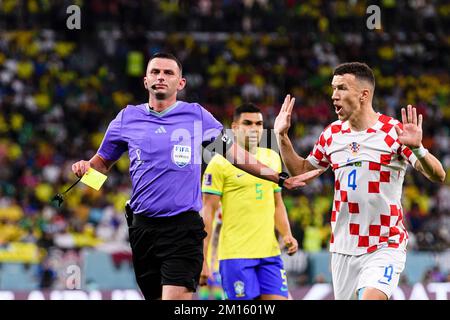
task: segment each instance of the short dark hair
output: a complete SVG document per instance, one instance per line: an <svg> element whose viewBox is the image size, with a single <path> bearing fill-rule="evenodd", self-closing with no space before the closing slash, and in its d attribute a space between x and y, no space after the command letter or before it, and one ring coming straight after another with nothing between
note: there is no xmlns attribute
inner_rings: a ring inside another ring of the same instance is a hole
<svg viewBox="0 0 450 320"><path fill-rule="evenodd" d="M157 52L151 56L148 62L149 64L153 59L157 58L161 58L168 59L175 61L180 70L180 74L182 74L182 65L180 61L176 58L176 56L170 53L162 52Z"/></svg>
<svg viewBox="0 0 450 320"><path fill-rule="evenodd" d="M347 63L343 63L337 66L334 71L333 75L337 75L352 74L357 78L360 80L364 80L369 82L370 83L375 87L375 78L372 70L367 64L359 62L349 62Z"/></svg>
<svg viewBox="0 0 450 320"><path fill-rule="evenodd" d="M238 120L240 117L242 113L261 113L261 111L255 104L248 102L249 103L245 103L236 108L234 112L234 120Z"/></svg>

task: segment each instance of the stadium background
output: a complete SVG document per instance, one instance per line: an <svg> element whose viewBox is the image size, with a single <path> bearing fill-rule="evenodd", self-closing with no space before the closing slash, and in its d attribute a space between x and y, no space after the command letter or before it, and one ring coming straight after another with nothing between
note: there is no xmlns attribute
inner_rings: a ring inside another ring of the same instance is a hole
<svg viewBox="0 0 450 320"><path fill-rule="evenodd" d="M449 298L450 284L450 132L450 55L450 5L444 1L411 0L355 1L236 0L158 1L94 0L90 1L2 0L0 7L0 299L79 298L139 299L132 269L123 206L130 193L126 156L122 158L108 175L108 180L99 192L81 185L70 191L61 209L52 205L48 200L76 180L69 167L76 160L90 158L96 151L109 122L124 105L144 102L148 96L141 82L148 57L159 51L169 51L178 56L183 65L188 84L178 99L199 102L228 126L234 107L245 101L254 101L264 112L266 128L270 128L286 93L291 93L297 100L291 133L297 151L305 156L324 127L335 118L331 103L330 83L333 67L344 61L364 61L374 68L377 84L374 107L378 111L398 118L400 107L413 103L424 116L424 145L441 160L447 170L447 182L443 185L432 184L411 169L405 180L403 199L406 223L410 236L408 261L396 299ZM284 257L294 298L330 298L329 254L327 250L333 179L330 171L308 187L294 192L283 192L294 235L300 243L300 251L295 257ZM377 4L381 10L382 29L367 29L367 6ZM67 29L67 8L74 4L81 8L81 29Z"/></svg>

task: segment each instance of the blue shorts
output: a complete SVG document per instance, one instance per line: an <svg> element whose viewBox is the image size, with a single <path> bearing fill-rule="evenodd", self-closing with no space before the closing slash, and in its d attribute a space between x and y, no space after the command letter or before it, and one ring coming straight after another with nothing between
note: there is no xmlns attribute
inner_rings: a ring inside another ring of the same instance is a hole
<svg viewBox="0 0 450 320"><path fill-rule="evenodd" d="M222 280L222 286L226 295L226 299L233 300L249 300L254 299L263 294L278 295L288 298L288 289L286 273L284 269L282 260L279 255L273 257L254 259L233 259L221 260L219 268Z"/></svg>

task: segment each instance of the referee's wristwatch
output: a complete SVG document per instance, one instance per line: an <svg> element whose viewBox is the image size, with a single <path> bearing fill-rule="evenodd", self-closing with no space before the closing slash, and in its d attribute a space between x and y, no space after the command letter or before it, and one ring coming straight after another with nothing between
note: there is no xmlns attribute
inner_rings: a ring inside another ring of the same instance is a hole
<svg viewBox="0 0 450 320"><path fill-rule="evenodd" d="M289 178L290 177L288 173L284 172L280 172L282 173L279 173L279 177L278 184L279 187L283 187L285 180Z"/></svg>

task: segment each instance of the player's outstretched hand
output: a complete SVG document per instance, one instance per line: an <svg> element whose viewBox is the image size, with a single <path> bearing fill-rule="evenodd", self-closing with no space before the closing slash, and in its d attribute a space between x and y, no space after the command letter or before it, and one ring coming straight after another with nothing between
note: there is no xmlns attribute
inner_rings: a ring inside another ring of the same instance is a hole
<svg viewBox="0 0 450 320"><path fill-rule="evenodd" d="M274 125L274 130L276 134L287 134L291 124L291 116L293 107L295 103L295 98L291 97L288 93L286 96L279 113L275 120Z"/></svg>
<svg viewBox="0 0 450 320"><path fill-rule="evenodd" d="M396 125L395 127L400 143L412 149L420 147L422 142L422 124L423 118L421 114L417 115L417 109L408 104L406 112L405 108L401 108L402 121L403 129Z"/></svg>
<svg viewBox="0 0 450 320"><path fill-rule="evenodd" d="M313 179L317 177L325 171L322 169L316 169L307 172L300 175L288 178L284 183L283 187L284 187L289 190L292 190L306 185Z"/></svg>
<svg viewBox="0 0 450 320"><path fill-rule="evenodd" d="M298 249L298 243L296 239L291 235L287 235L283 237L283 241L285 246L287 250L287 254L290 255L292 255L296 253Z"/></svg>
<svg viewBox="0 0 450 320"><path fill-rule="evenodd" d="M88 171L91 166L89 161L82 160L77 162L72 165L72 172L80 178L81 177Z"/></svg>

